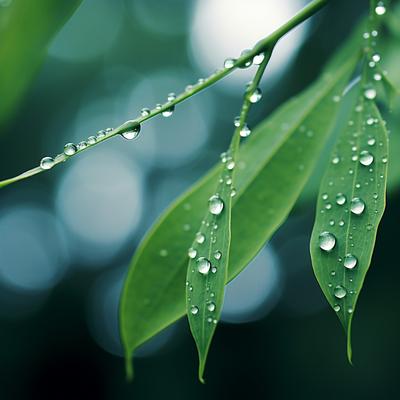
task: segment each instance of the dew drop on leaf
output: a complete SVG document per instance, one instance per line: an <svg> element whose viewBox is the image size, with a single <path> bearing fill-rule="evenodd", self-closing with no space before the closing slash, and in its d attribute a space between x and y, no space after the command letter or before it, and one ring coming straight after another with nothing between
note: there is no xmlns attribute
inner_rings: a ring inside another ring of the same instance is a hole
<svg viewBox="0 0 400 400"><path fill-rule="evenodd" d="M231 58L229 58L224 61L224 68L229 69L231 69L234 65L235 64L235 60Z"/></svg>
<svg viewBox="0 0 400 400"><path fill-rule="evenodd" d="M72 143L67 143L64 147L64 154L68 156L71 156L75 154L77 150L77 147Z"/></svg>
<svg viewBox="0 0 400 400"><path fill-rule="evenodd" d="M204 243L206 238L205 239L205 235L199 232L195 234L197 235L196 236L195 239L197 243L202 244Z"/></svg>
<svg viewBox="0 0 400 400"><path fill-rule="evenodd" d="M40 162L40 166L43 170L47 170L51 169L54 165L55 163L53 158L51 157L43 157Z"/></svg>
<svg viewBox="0 0 400 400"><path fill-rule="evenodd" d="M321 249L322 250L328 252L332 250L335 247L336 243L336 239L334 235L329 232L322 232L319 236L319 246Z"/></svg>
<svg viewBox="0 0 400 400"><path fill-rule="evenodd" d="M362 165L367 166L371 165L373 163L374 159L373 155L367 151L363 150L360 154L359 160Z"/></svg>
<svg viewBox="0 0 400 400"><path fill-rule="evenodd" d="M193 248L189 248L188 250L188 254L189 258L194 259L197 255L197 251Z"/></svg>
<svg viewBox="0 0 400 400"><path fill-rule="evenodd" d="M211 196L208 202L209 208L210 213L214 215L220 215L223 210L224 206L224 203L222 199L218 195L215 195Z"/></svg>
<svg viewBox="0 0 400 400"><path fill-rule="evenodd" d="M190 309L191 314L196 315L197 315L199 311L198 307L193 305L192 307L191 305L191 311Z"/></svg>
<svg viewBox="0 0 400 400"><path fill-rule="evenodd" d="M216 307L215 303L211 302L207 305L207 307L208 311L212 312L215 311Z"/></svg>
<svg viewBox="0 0 400 400"><path fill-rule="evenodd" d="M336 203L341 206L345 204L346 202L346 196L342 193L338 193L336 196Z"/></svg>
<svg viewBox="0 0 400 400"><path fill-rule="evenodd" d="M204 275L208 274L209 271L211 267L211 263L210 262L207 258L203 257L199 257L197 261L197 266L198 272L199 272Z"/></svg>
<svg viewBox="0 0 400 400"><path fill-rule="evenodd" d="M351 202L351 212L356 215L360 215L364 212L365 208L365 204L363 200L361 198L355 197L357 198L353 198Z"/></svg>
<svg viewBox="0 0 400 400"><path fill-rule="evenodd" d="M334 289L334 296L340 299L344 298L345 297L347 293L346 289L342 286L341 285L337 285Z"/></svg>
<svg viewBox="0 0 400 400"><path fill-rule="evenodd" d="M251 132L251 130L248 126L247 124L244 124L242 128L240 130L240 136L242 137L246 137L250 136Z"/></svg>
<svg viewBox="0 0 400 400"><path fill-rule="evenodd" d="M222 255L221 251L218 250L214 252L214 257L216 260L220 260L222 256Z"/></svg>
<svg viewBox="0 0 400 400"><path fill-rule="evenodd" d="M369 100L371 100L375 99L377 94L375 89L373 88L367 88L364 92L364 97Z"/></svg>
<svg viewBox="0 0 400 400"><path fill-rule="evenodd" d="M354 269L357 265L358 261L356 257L355 256L351 254L347 254L344 259L344 267L348 269Z"/></svg>

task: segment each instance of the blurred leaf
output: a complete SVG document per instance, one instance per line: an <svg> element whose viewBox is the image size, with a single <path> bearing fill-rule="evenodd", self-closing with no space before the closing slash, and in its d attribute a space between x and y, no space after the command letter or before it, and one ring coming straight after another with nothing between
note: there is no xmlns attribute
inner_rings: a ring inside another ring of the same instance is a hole
<svg viewBox="0 0 400 400"><path fill-rule="evenodd" d="M8 6L0 8L0 58L1 62L0 71L0 91L1 95L0 110L0 128L4 125L7 119L11 117L28 88L30 83L46 55L46 48L53 36L57 32L73 13L82 0L57 1L51 0L12 0Z"/></svg>
<svg viewBox="0 0 400 400"><path fill-rule="evenodd" d="M348 357L351 363L351 322L358 297L371 261L378 226L385 207L385 202L387 171L388 141L385 125L373 100L366 100L362 89L352 110L349 122L340 136L321 184L316 214L316 219L311 240L311 251L313 268L318 281L328 301L337 314L348 336Z"/></svg>
<svg viewBox="0 0 400 400"><path fill-rule="evenodd" d="M247 265L286 218L297 199L315 164L315 160L326 140L340 104L336 100L343 91L358 59L358 53L348 45L330 64L321 78L305 92L286 103L257 128L240 150L236 173L237 196L234 197L232 215L232 237L228 275L231 280ZM185 288L187 257L187 250L203 217L204 205L216 187L221 169L217 166L170 207L155 224L140 245L133 259L125 283L120 306L121 334L126 353L128 373L131 373L130 360L132 353L138 346L183 315L185 311ZM165 250L164 257L160 250Z"/></svg>

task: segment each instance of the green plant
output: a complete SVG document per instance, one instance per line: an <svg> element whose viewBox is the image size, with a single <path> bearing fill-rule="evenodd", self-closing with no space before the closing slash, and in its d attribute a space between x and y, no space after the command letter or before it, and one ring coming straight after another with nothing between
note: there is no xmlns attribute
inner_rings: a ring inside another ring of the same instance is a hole
<svg viewBox="0 0 400 400"><path fill-rule="evenodd" d="M328 0L314 0L282 27L236 59L227 59L223 67L208 78L190 86L180 95L170 94L166 103L152 110L142 109L141 116L114 129L110 128L77 144L68 143L60 155L42 158L39 166L13 178L0 182L2 187L50 169L76 155L117 135L129 140L137 137L144 122L157 115L172 116L175 106L218 81L238 68L244 68L254 63L258 65L257 72L246 90L240 115L234 121L235 129L229 150L221 155L221 162L170 207L148 233L134 256L125 284L120 307L121 333L126 352L128 376L132 376L131 356L138 346L186 313L200 358L199 378L202 382L206 357L222 308L225 284L243 270L290 213L311 175L332 131L345 99L352 103L347 125L341 128L321 183L315 224L311 241L311 252L315 274L325 295L345 328L348 338L348 357L351 362L350 330L353 313L371 258L378 225L384 211L389 150L386 128L376 103L383 87L391 96L396 91L384 70L380 68L382 53L380 46L387 5L382 1L371 0L369 16L328 64L319 78L305 91L283 105L252 132L245 122L251 106L261 98L259 83L276 44L281 37L327 4ZM240 145L241 137L248 138Z"/></svg>

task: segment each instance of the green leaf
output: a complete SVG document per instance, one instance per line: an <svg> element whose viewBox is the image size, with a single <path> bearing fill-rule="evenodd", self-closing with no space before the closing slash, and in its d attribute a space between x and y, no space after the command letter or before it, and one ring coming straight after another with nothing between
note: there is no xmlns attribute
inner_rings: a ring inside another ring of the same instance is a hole
<svg viewBox="0 0 400 400"><path fill-rule="evenodd" d="M362 89L352 110L351 116L346 127L340 136L321 184L316 213L316 218L310 245L314 273L328 301L338 316L348 336L347 348L350 363L352 354L351 345L351 324L357 300L370 264L379 223L384 212L387 174L388 138L384 123L374 102L365 98Z"/></svg>
<svg viewBox="0 0 400 400"><path fill-rule="evenodd" d="M228 276L231 280L247 265L286 218L298 197L314 166L314 161L325 142L336 115L339 103L332 100L342 93L358 59L358 54L353 51L340 65L335 59L319 80L303 93L285 104L255 130L240 150L236 172L236 183L237 195L233 198L232 223L232 236ZM217 185L221 166L217 166L172 205L160 218L150 230L137 250L130 267L125 283L120 305L120 330L126 353L128 375L132 374L130 360L132 353L137 347L185 314L185 291L187 251L202 219L205 204Z"/></svg>
<svg viewBox="0 0 400 400"><path fill-rule="evenodd" d="M192 244L188 252L189 258L189 264L187 270L186 293L186 307L191 331L197 346L199 357L199 380L204 383L203 376L207 355L216 326L221 314L224 297L225 285L228 279L228 268L231 237L231 220L232 198L237 192L232 186L233 182L233 174L239 141L239 131L236 129L229 153L222 155L223 167L219 179L217 190L208 201L209 207Z"/></svg>
<svg viewBox="0 0 400 400"><path fill-rule="evenodd" d="M0 57L1 63L0 86L1 99L0 116L0 128L14 111L18 103L21 99L42 62L46 54L46 48L54 34L58 31L79 5L81 0L56 1L51 0L12 0L8 6L0 8Z"/></svg>

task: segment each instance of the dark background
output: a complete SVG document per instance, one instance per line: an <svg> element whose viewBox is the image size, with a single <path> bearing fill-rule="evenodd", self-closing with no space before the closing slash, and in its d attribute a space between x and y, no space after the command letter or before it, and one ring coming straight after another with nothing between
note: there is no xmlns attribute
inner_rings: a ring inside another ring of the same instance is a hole
<svg viewBox="0 0 400 400"><path fill-rule="evenodd" d="M329 310L314 278L307 248L313 220L314 201L302 203L249 268L249 273L228 290L227 309L216 334L208 360L205 386L197 382L197 354L184 319L140 349L135 360L135 380L130 385L126 382L117 329L117 306L121 283L132 254L145 231L170 201L210 167L230 140L233 119L239 109L247 76L238 70L236 80L230 78L179 107L172 118L148 122L138 140L132 143L117 138L76 158L50 172L1 190L0 200L0 399L223 399L227 398L318 399L354 399L399 398L398 371L400 322L398 284L400 278L398 244L400 190L393 187L389 193L387 210L380 228L374 258L358 304L353 326L354 367L348 364L345 351L345 338L335 314ZM219 17L211 4L219 1L87 0L50 45L48 56L32 86L0 136L0 171L3 179L36 165L42 156L56 154L66 141L78 141L109 125L114 126L137 114L139 109L163 101L170 90L178 92L222 63L233 43L252 30L254 38L247 43L249 47L271 29L275 14L287 19L302 1L220 1L223 11ZM368 1L335 1L309 23L307 30L298 36L288 38L289 54L276 49L277 65L263 81L264 98L252 111L250 122L253 126L284 100L300 91L316 78L323 65L367 9ZM257 16L265 14L265 26L256 26L243 10L251 8ZM398 111L387 116L392 135L398 135ZM221 39L210 35L217 20ZM207 64L206 58L216 58L215 65ZM288 57L297 47L300 51L292 58Z"/></svg>

